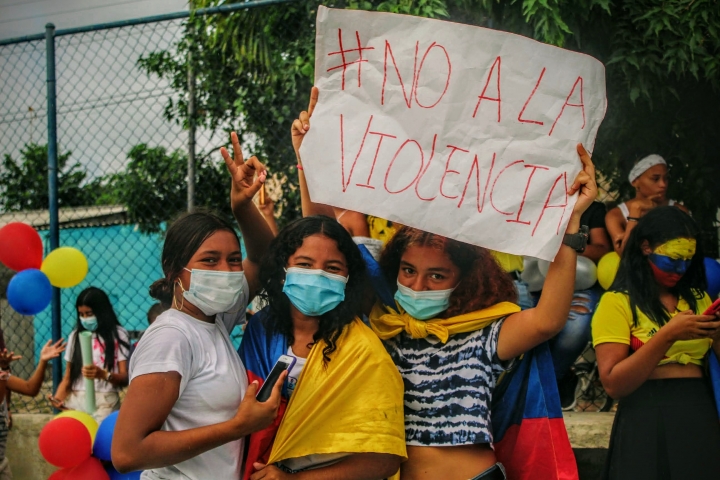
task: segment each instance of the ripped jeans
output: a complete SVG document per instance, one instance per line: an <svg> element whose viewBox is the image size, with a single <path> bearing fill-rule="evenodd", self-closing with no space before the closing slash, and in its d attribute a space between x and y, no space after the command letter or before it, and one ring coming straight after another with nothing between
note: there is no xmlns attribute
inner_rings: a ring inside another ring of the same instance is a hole
<svg viewBox="0 0 720 480"><path fill-rule="evenodd" d="M554 366L555 374L558 380L562 379L585 348L591 338L591 320L603 291L597 286L587 290L575 291L572 302L568 320L563 330L549 341L549 345Z"/></svg>

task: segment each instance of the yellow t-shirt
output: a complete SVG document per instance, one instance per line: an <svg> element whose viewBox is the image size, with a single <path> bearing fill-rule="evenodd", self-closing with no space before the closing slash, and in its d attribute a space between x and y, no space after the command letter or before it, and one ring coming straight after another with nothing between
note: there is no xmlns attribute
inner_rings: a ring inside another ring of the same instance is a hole
<svg viewBox="0 0 720 480"><path fill-rule="evenodd" d="M522 256L510 254L492 250L490 251L504 271L510 273L514 271L522 272L524 268L523 260Z"/></svg>
<svg viewBox="0 0 720 480"><path fill-rule="evenodd" d="M660 328L638 309L637 312L638 326L634 326L628 294L609 291L602 296L592 320L592 334L594 346L604 343L617 343L629 345L634 352L655 335ZM660 361L659 365L671 363L687 364L691 363L702 366L704 357L712 345L712 339L695 339L697 340L676 341L666 353L666 357ZM703 298L697 301L698 315L703 312L713 303L706 293ZM689 310L689 304L680 297L677 307L678 312Z"/></svg>
<svg viewBox="0 0 720 480"><path fill-rule="evenodd" d="M367 221L370 233L370 237L374 239L380 240L385 244L391 239L402 225L379 217L368 215L367 217Z"/></svg>

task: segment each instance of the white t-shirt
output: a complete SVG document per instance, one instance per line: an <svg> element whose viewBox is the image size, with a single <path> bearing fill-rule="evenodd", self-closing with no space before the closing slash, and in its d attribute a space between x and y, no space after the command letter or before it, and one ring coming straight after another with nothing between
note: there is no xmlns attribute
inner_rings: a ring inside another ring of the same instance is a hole
<svg viewBox="0 0 720 480"><path fill-rule="evenodd" d="M294 353L291 346L288 347L287 355L295 358L296 361L288 375L287 379L288 383L288 395L291 396L294 391L296 387L297 382L304 367L307 361L307 358L298 357Z"/></svg>
<svg viewBox="0 0 720 480"><path fill-rule="evenodd" d="M120 361L126 361L129 353L129 341L128 333L123 327L117 326L117 335L128 347L121 347L117 339L115 341L115 359L112 373L119 373L118 365ZM93 357L93 364L98 367L105 369L105 347L102 338L97 335L97 333L93 333L92 337ZM95 379L95 392L116 392L122 388L100 379ZM73 330L69 336L64 358L66 362L72 362L75 343L75 338L77 331ZM85 391L85 386L84 377L80 376L73 384L71 390L74 391Z"/></svg>
<svg viewBox="0 0 720 480"><path fill-rule="evenodd" d="M181 431L220 423L233 418L248 386L247 373L230 339L229 333L236 325L245 321L245 312L248 301L248 286L245 282L242 295L232 313L217 315L214 324L201 321L174 309L169 310L160 315L144 334L131 358L130 371L130 382L141 375L174 371L181 375L179 396L162 427L163 431ZM244 438L228 443L173 466L143 471L142 480L177 479L203 480L212 479L241 479Z"/></svg>

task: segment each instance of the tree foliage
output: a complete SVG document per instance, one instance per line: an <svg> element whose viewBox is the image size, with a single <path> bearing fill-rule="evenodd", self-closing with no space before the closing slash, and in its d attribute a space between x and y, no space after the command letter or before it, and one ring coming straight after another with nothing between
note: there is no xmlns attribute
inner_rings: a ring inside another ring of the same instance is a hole
<svg viewBox="0 0 720 480"><path fill-rule="evenodd" d="M713 228L720 198L717 180L720 176L720 154L711 142L720 137L720 123L714 119L720 100L720 6L716 0L520 0L353 0L327 3L316 0L306 0L239 11L228 15L191 16L187 33L175 52L156 52L140 60L142 68L169 80L182 99L167 106L166 116L185 123L192 121L212 129L238 130L249 147L273 170L295 180L295 161L288 137L291 120L305 106L313 77L315 21L316 9L322 2L332 7L384 11L445 19L507 31L594 56L606 64L608 110L595 146L594 161L624 199L633 195L625 177L635 161L647 153L659 153L669 161L674 179L669 195L686 203L708 234L710 252L717 250L717 231ZM198 84L196 119L187 119L187 53L191 51ZM282 200L286 221L299 213L297 190L288 190ZM231 3L224 0L197 0L194 5L199 8Z"/></svg>
<svg viewBox="0 0 720 480"><path fill-rule="evenodd" d="M0 208L5 211L40 210L49 208L48 167L48 146L31 143L25 145L20 154L20 160L13 159L11 155L5 153L0 170ZM84 168L78 163L69 165L71 152L58 152L58 202L60 207L69 207L89 205L94 205L101 194L100 180L85 182L87 174Z"/></svg>
<svg viewBox="0 0 720 480"><path fill-rule="evenodd" d="M111 203L118 203L126 206L128 219L139 226L140 231L147 233L156 233L162 230L163 224L187 209L187 155L179 150L170 153L163 147L150 147L142 143L132 148L128 155L129 161L124 171L109 177L105 200ZM196 169L197 206L211 209L223 215L231 217L229 202L229 179L225 165L215 165L206 160L201 160Z"/></svg>

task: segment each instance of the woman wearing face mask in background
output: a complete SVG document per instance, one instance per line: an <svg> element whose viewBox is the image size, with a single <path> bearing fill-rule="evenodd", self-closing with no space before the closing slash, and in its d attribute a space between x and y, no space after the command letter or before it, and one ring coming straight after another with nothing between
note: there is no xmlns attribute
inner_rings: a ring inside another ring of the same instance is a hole
<svg viewBox="0 0 720 480"><path fill-rule="evenodd" d="M720 322L716 316L701 315L712 303L707 294L702 247L698 240L699 228L689 215L674 207L659 207L649 212L640 220L627 241L616 278L609 291L603 295L592 321L592 330L601 382L611 398L620 400L613 426L603 479L612 480L638 479L707 480L720 478L720 425L706 368L710 348L720 355Z"/></svg>
<svg viewBox="0 0 720 480"><path fill-rule="evenodd" d="M89 287L81 292L76 300L77 318L77 326L69 336L65 354L66 366L65 374L54 396L49 398L55 408L85 411L85 387L84 378L94 379L96 403L96 411L91 414L99 422L120 407L119 391L128 383L128 371L127 360L130 348L128 333L120 324L106 293L95 287ZM92 339L93 365L83 366L79 333L84 331L93 332Z"/></svg>
<svg viewBox="0 0 720 480"><path fill-rule="evenodd" d="M257 383L248 386L246 371L235 351L229 336L233 328L245 320L245 310L258 289L258 264L272 238L267 224L251 200L265 179L266 171L254 156L244 163L237 136L232 133L234 161L225 149L220 149L232 177L231 206L243 235L248 256L243 262L238 236L230 223L213 214L201 212L188 213L174 222L167 232L162 254L162 266L165 276L150 287L150 295L171 306L147 329L132 358L130 369L130 387L118 418L112 445L112 456L115 467L122 472L144 470L141 479L236 479L240 477L245 436L270 424L278 410L282 375L267 403L256 402Z"/></svg>
<svg viewBox="0 0 720 480"><path fill-rule="evenodd" d="M251 436L247 461L245 478L253 480L294 478L293 473L308 479L383 479L395 473L406 456L403 430L402 381L390 358L373 332L358 319L365 295L366 275L363 260L350 235L336 220L323 216L312 216L296 221L284 229L273 242L262 264L261 280L268 306L249 321L239 352L251 378L262 381L282 354L295 358L284 392L280 414L271 427Z"/></svg>
<svg viewBox="0 0 720 480"><path fill-rule="evenodd" d="M666 196L669 184L667 163L661 156L654 154L645 157L636 163L628 176L628 180L636 190L634 198L617 206L607 212L605 220L607 229L616 252L621 256L630 233L641 217L654 208L661 206L674 206L688 213L687 209L681 204L673 200L669 200Z"/></svg>

